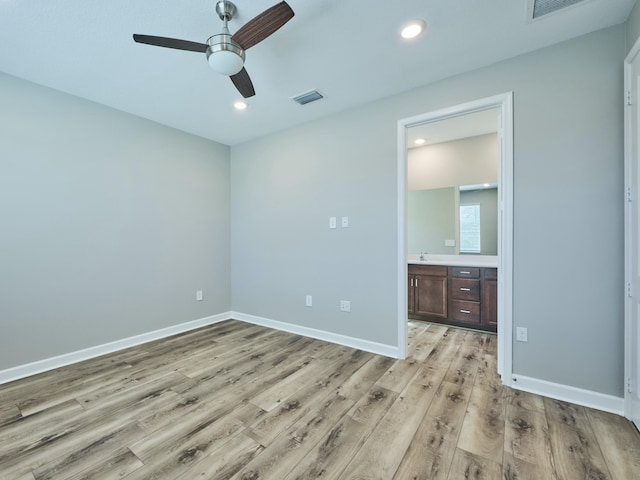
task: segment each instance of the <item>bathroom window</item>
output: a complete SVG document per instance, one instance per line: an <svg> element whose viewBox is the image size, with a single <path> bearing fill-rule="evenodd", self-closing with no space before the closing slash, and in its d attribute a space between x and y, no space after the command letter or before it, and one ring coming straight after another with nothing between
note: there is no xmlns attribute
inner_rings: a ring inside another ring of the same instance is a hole
<svg viewBox="0 0 640 480"><path fill-rule="evenodd" d="M481 250L480 211L480 204L468 204L464 205L460 205L460 253L474 253L479 254Z"/></svg>

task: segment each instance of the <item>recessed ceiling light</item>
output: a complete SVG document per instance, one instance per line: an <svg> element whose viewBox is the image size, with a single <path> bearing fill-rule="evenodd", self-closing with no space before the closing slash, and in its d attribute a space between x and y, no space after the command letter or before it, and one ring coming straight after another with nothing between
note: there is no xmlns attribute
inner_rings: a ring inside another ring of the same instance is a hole
<svg viewBox="0 0 640 480"><path fill-rule="evenodd" d="M417 145L422 145L424 144L426 140L423 138L419 138L414 141L414 143Z"/></svg>
<svg viewBox="0 0 640 480"><path fill-rule="evenodd" d="M416 37L422 33L426 26L426 22L423 20L413 20L404 26L401 31L401 36L406 39L410 39Z"/></svg>
<svg viewBox="0 0 640 480"><path fill-rule="evenodd" d="M243 101L238 101L234 103L234 108L238 110L243 110L247 108L247 103Z"/></svg>

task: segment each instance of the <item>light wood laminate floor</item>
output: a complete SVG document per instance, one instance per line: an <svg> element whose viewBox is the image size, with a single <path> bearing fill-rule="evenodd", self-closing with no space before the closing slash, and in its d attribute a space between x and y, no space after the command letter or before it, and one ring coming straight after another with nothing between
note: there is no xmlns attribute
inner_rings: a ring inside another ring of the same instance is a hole
<svg viewBox="0 0 640 480"><path fill-rule="evenodd" d="M613 479L628 480L640 478L640 434L622 417L502 387L496 372L496 336L437 325L410 323L410 357L401 361L236 321L229 321L0 386L0 478L25 480L58 479L257 479L282 480L305 479L450 479L536 479Z"/></svg>

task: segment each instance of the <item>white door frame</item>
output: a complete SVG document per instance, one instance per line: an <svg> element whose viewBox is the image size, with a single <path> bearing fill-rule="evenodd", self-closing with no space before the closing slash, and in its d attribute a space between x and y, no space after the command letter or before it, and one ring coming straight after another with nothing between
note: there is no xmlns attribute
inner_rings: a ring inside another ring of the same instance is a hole
<svg viewBox="0 0 640 480"><path fill-rule="evenodd" d="M398 256L397 260L398 268L398 352L400 358L406 358L408 341L407 314L408 310L407 301L407 221L407 128L489 109L498 108L500 121L498 136L500 141L498 169L499 188L498 251L498 371L501 375L503 384L511 386L512 380L513 320L512 312L513 274L513 92L506 93L403 119L398 121L397 180Z"/></svg>
<svg viewBox="0 0 640 480"><path fill-rule="evenodd" d="M638 159L636 157L637 148L633 145L640 140L637 133L633 128L634 122L632 115L635 109L630 107L630 103L635 102L637 107L638 98L630 98L633 87L633 82L639 81L633 77L633 64L640 52L640 39L638 39L624 61L624 87L625 95L624 120L624 173L625 205L624 209L625 221L625 246L624 255L626 292L625 297L624 360L624 416L631 420L640 428L640 413L636 404L637 390L640 386L640 375L636 361L637 356L640 355L638 341L639 320L634 305L639 287L634 277L637 269L633 264L638 261L640 242L637 231L633 231L638 220L632 217L638 214L638 205L633 206L640 200L638 193L639 186L636 176Z"/></svg>

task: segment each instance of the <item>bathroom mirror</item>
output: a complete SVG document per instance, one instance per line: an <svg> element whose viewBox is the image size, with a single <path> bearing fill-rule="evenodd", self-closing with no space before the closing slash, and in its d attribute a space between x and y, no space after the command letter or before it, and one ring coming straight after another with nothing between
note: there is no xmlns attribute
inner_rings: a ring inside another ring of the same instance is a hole
<svg viewBox="0 0 640 480"><path fill-rule="evenodd" d="M497 255L498 215L498 197L496 184L470 185L410 191L408 195L408 221L407 230L408 252L414 254L425 252L430 254Z"/></svg>

